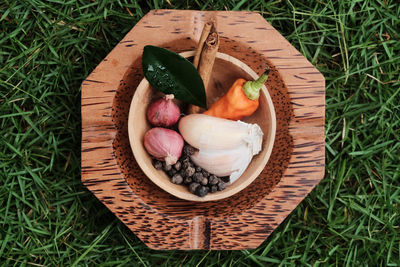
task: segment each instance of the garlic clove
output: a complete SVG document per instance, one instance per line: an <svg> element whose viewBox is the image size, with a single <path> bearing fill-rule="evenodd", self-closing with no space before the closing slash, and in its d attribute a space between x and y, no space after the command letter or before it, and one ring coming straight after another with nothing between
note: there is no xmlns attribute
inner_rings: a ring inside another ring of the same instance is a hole
<svg viewBox="0 0 400 267"><path fill-rule="evenodd" d="M240 177L246 169L251 161L252 157L253 157L252 152L246 144L243 144L239 146L232 149L226 150L206 150L204 149L196 152L191 158L194 163L207 171L218 176L230 176L230 182L232 183Z"/></svg>
<svg viewBox="0 0 400 267"><path fill-rule="evenodd" d="M192 114L182 118L179 123L179 130L186 142L198 149L210 149L214 150L223 149L232 149L244 143L251 147L253 154L257 154L261 149L262 138L263 134L261 128L256 124L250 124L239 121L234 121L201 114Z"/></svg>
<svg viewBox="0 0 400 267"><path fill-rule="evenodd" d="M191 156L192 161L198 166L209 172L218 176L228 176L237 169L234 163L238 158L238 155L230 150L202 150L197 152Z"/></svg>

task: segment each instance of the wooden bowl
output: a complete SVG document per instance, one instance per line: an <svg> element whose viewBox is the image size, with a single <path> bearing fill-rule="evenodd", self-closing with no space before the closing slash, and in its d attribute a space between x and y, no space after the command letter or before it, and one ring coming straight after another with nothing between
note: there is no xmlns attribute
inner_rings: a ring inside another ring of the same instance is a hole
<svg viewBox="0 0 400 267"><path fill-rule="evenodd" d="M263 86L260 96L260 106L254 114L248 117L242 120L249 123L257 123L261 128L264 134L263 139L262 149L260 153L254 157L244 173L233 183L227 186L225 190L207 194L205 197L199 197L189 192L188 187L172 183L164 171L155 169L152 164L152 159L146 151L143 144L144 135L151 127L146 118L146 113L148 105L157 98L160 97L160 93L151 86L145 78L140 83L136 90L132 100L129 113L128 128L130 144L135 158L138 164L145 174L150 179L157 185L169 193L179 198L191 201L208 201L217 200L229 197L235 194L243 189L256 179L265 166L271 154L274 142L276 129L276 120L274 107L270 96L265 86ZM209 85L211 94L210 97L214 101L224 94L231 86L236 79L241 77L250 80L254 80L259 77L251 68L239 60L233 57L223 53L217 53L216 59ZM186 58L194 57L195 51L188 51L179 54Z"/></svg>

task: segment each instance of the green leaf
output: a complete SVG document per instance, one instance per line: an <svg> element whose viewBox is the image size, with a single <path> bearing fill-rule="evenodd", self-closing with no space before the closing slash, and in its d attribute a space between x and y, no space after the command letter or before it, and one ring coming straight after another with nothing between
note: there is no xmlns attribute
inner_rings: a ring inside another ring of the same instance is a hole
<svg viewBox="0 0 400 267"><path fill-rule="evenodd" d="M204 85L201 77L193 64L183 57L173 52L163 48L148 45L144 47L142 62L143 71L146 78L152 86L166 94L174 94L175 98L185 102L206 108L206 98Z"/></svg>

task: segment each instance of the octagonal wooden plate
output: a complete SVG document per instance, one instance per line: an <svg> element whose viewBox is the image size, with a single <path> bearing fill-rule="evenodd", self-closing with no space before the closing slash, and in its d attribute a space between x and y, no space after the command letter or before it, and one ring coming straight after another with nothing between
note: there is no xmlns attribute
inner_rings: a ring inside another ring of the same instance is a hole
<svg viewBox="0 0 400 267"><path fill-rule="evenodd" d="M210 11L158 10L149 12L137 24L82 83L82 180L85 186L140 238L149 247L155 249L208 249L217 250L257 248L283 220L320 181L324 174L324 159L325 82L323 76L260 15L252 12ZM252 68L257 74L261 74L266 66L272 69L266 85L275 107L277 124L275 142L270 159L258 178L241 192L223 200L198 203L179 199L167 193L151 182L142 172L135 161L129 143L127 126L129 109L134 91L143 77L141 66L141 54L145 45L156 45L178 52L195 49L204 23L214 19L220 38L220 51L237 58Z"/></svg>

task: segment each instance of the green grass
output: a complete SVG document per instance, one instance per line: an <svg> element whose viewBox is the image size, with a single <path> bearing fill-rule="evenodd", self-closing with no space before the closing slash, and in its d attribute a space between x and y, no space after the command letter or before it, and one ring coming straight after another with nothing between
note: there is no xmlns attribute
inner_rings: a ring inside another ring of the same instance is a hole
<svg viewBox="0 0 400 267"><path fill-rule="evenodd" d="M74 1L42 0L12 1L2 0L0 7L0 266L155 266L251 266L262 265L301 266L400 266L400 58L400 6L398 1L345 0L333 1L225 1L219 0L173 1ZM101 204L80 182L80 83L145 13L154 8L165 8L215 10L257 10L326 76L326 177L258 249L249 251L208 251L183 252L150 250Z"/></svg>

